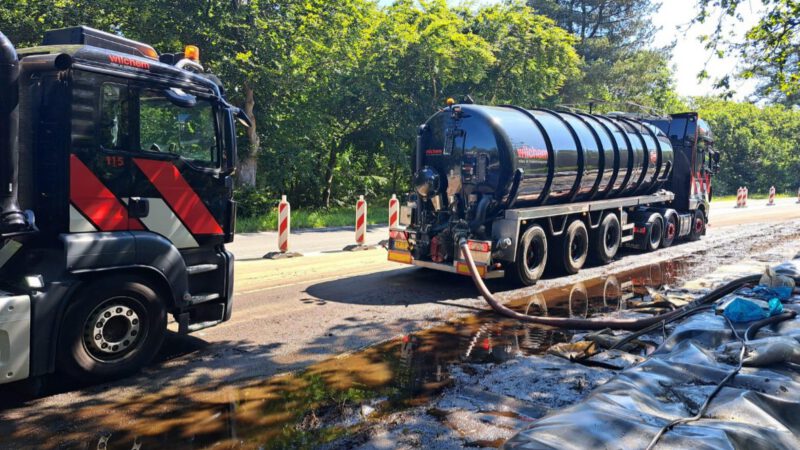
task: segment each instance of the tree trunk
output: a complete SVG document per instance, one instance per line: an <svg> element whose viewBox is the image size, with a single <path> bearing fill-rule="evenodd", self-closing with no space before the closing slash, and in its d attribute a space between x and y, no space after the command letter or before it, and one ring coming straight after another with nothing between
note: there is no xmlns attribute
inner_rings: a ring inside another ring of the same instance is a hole
<svg viewBox="0 0 800 450"><path fill-rule="evenodd" d="M254 91L247 82L244 86L245 96L244 111L249 117L252 123L251 127L247 128L246 132L249 144L247 153L240 160L238 175L238 183L240 186L254 188L256 187L256 180L258 156L260 149L260 138L257 132L256 119L254 112L255 104Z"/></svg>
<svg viewBox="0 0 800 450"><path fill-rule="evenodd" d="M332 192L333 177L338 155L339 145L331 144L328 163L326 168L324 181L325 183L322 198L324 207L329 209Z"/></svg>

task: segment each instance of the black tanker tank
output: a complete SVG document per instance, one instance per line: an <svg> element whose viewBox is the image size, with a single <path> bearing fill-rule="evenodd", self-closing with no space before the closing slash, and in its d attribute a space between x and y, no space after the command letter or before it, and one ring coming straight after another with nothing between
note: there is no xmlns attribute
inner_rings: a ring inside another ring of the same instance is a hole
<svg viewBox="0 0 800 450"><path fill-rule="evenodd" d="M432 116L421 128L418 140L415 183L418 193L435 201L452 203L459 194L466 199L486 198L508 206L520 207L596 200L650 194L662 188L669 179L673 162L673 149L669 139L660 129L651 124L621 115L589 115L538 109L528 110L512 106L455 105Z"/></svg>

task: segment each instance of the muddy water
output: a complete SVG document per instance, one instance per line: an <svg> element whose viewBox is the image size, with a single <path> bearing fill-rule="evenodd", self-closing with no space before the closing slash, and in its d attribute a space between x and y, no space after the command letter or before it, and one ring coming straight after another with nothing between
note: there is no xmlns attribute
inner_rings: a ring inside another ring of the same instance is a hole
<svg viewBox="0 0 800 450"><path fill-rule="evenodd" d="M553 344L570 340L574 331L559 330L500 319L489 313L481 313L314 365L301 373L276 377L238 388L225 387L223 383L192 392L185 390L161 391L126 401L77 404L68 417L59 413L43 413L25 426L17 428L12 424L0 425L3 444L12 443L12 447L103 449L193 448L310 448L335 439L357 428L365 415L378 414L423 402L449 384L448 367L462 362L477 363L501 362L522 354L540 354ZM689 278L694 265L678 260L646 267L510 300L508 305L516 310L538 315L585 317L630 308L648 300L651 292ZM32 429L49 431L38 436L31 435Z"/></svg>

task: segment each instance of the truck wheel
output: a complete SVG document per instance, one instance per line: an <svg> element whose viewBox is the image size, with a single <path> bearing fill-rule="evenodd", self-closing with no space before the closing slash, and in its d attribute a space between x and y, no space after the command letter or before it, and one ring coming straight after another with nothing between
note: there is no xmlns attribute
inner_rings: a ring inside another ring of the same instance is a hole
<svg viewBox="0 0 800 450"><path fill-rule="evenodd" d="M581 220L578 219L571 222L562 236L557 240L558 244L557 251L552 254L557 267L567 274L575 274L582 268L586 261L589 247L588 231L585 225Z"/></svg>
<svg viewBox="0 0 800 450"><path fill-rule="evenodd" d="M704 214L702 210L698 209L699 210L695 210L692 221L692 228L688 236L688 241L698 241L705 232L706 223Z"/></svg>
<svg viewBox="0 0 800 450"><path fill-rule="evenodd" d="M621 240L621 229L619 220L616 215L612 213L608 213L603 218L595 234L593 244L592 259L601 264L606 264L613 260L619 249Z"/></svg>
<svg viewBox="0 0 800 450"><path fill-rule="evenodd" d="M546 233L543 228L538 225L533 225L526 230L521 236L517 250L516 261L507 272L511 281L519 285L528 286L535 284L543 274L547 262L548 250Z"/></svg>
<svg viewBox="0 0 800 450"><path fill-rule="evenodd" d="M678 227L677 216L674 214L669 214L664 217L664 224L663 236L661 242L661 247L666 248L670 247L674 242L678 234Z"/></svg>
<svg viewBox="0 0 800 450"><path fill-rule="evenodd" d="M645 251L655 251L660 247L663 236L664 227L663 226L662 217L658 214L652 214L648 220L649 227L649 231L646 237L645 244Z"/></svg>
<svg viewBox="0 0 800 450"><path fill-rule="evenodd" d="M114 276L91 283L76 295L73 303L67 310L60 335L58 356L59 369L76 380L96 382L125 376L137 371L150 362L159 349L166 335L166 309L154 290L140 277Z"/></svg>

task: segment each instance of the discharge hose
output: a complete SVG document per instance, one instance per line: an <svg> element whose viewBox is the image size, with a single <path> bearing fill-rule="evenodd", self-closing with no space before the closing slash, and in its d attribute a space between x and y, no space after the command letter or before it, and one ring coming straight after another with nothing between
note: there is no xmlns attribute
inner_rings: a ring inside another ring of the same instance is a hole
<svg viewBox="0 0 800 450"><path fill-rule="evenodd" d="M613 329L634 331L643 329L679 316L684 316L689 311L700 308L734 291L746 283L757 282L761 275L749 275L734 280L709 292L683 307L666 313L650 317L634 319L612 319L606 318L586 319L563 318L526 315L512 310L501 304L486 286L478 271L466 240L462 239L459 243L462 254L467 263L473 281L480 293L495 312L506 317L524 322L550 326L559 328L589 330Z"/></svg>

